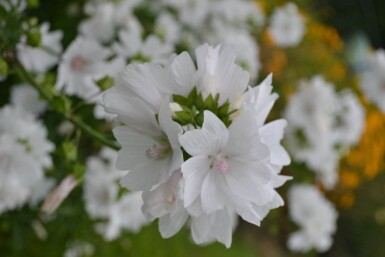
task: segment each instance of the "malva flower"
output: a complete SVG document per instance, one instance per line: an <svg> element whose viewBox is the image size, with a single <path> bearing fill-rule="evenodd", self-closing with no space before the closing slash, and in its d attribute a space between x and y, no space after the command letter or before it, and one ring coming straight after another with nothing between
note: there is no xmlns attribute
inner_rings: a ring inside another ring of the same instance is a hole
<svg viewBox="0 0 385 257"><path fill-rule="evenodd" d="M115 85L104 94L104 102L106 111L116 116L118 125L114 130L114 134L121 146L117 162L117 169L128 171L121 181L121 185L131 190L142 191L144 203L143 210L146 216L151 219L159 218L159 228L163 237L170 237L179 231L186 221L190 220L193 241L199 244L217 240L229 247L237 215L249 222L258 225L271 209L283 206L283 200L274 189L285 183L290 177L279 175L282 166L290 164L290 159L286 151L280 144L286 124L286 120L278 120L265 124L266 119L278 96L272 92L271 75L257 87L252 88L248 85L250 74L235 63L236 55L232 48L220 45L213 47L206 44L196 48L196 65L188 53L184 52L172 58L166 66L150 63L129 65L120 74Z"/></svg>

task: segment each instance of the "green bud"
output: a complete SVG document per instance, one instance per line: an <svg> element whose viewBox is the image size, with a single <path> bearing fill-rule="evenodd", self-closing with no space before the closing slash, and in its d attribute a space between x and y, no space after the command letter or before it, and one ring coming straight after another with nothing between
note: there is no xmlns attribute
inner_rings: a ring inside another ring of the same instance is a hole
<svg viewBox="0 0 385 257"><path fill-rule="evenodd" d="M182 125L186 125L193 122L193 118L190 111L177 111L179 112L175 112L176 116L176 120Z"/></svg>
<svg viewBox="0 0 385 257"><path fill-rule="evenodd" d="M62 153L65 159L69 161L76 161L77 159L78 151L77 153L77 148L73 142L64 142L61 147Z"/></svg>
<svg viewBox="0 0 385 257"><path fill-rule="evenodd" d="M64 96L55 96L53 99L53 109L59 112L64 113L68 113L71 109L71 100L68 98Z"/></svg>
<svg viewBox="0 0 385 257"><path fill-rule="evenodd" d="M39 7L40 3L40 1L38 0L27 0L27 6L30 8L35 8Z"/></svg>
<svg viewBox="0 0 385 257"><path fill-rule="evenodd" d="M27 32L27 41L28 45L32 46L33 47L41 47L42 45L42 37L40 31L34 30L36 31L33 31Z"/></svg>
<svg viewBox="0 0 385 257"><path fill-rule="evenodd" d="M75 176L76 180L80 182L81 181L83 180L86 169L85 166L79 163L76 163L73 170L73 175Z"/></svg>
<svg viewBox="0 0 385 257"><path fill-rule="evenodd" d="M4 59L0 58L0 76L3 76L4 77L8 75L8 65L6 61Z"/></svg>
<svg viewBox="0 0 385 257"><path fill-rule="evenodd" d="M30 27L36 27L38 24L38 19L35 17L31 17L30 19L29 17L28 24Z"/></svg>
<svg viewBox="0 0 385 257"><path fill-rule="evenodd" d="M103 91L104 91L110 88L114 85L114 79L108 76L105 76L105 77L101 79L96 82L97 86Z"/></svg>
<svg viewBox="0 0 385 257"><path fill-rule="evenodd" d="M137 53L133 58L133 60L134 60L144 63L150 62L151 60L150 58L145 56L141 53Z"/></svg>

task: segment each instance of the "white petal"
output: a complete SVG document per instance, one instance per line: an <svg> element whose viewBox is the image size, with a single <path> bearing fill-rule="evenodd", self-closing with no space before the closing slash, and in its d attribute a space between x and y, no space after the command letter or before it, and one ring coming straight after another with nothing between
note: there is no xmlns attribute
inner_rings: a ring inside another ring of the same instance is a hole
<svg viewBox="0 0 385 257"><path fill-rule="evenodd" d="M181 208L180 208L171 214L164 216L159 219L159 230L163 238L167 238L171 237L177 233L183 226L187 220L188 216L188 214L183 207L182 205Z"/></svg>
<svg viewBox="0 0 385 257"><path fill-rule="evenodd" d="M260 161L268 157L269 153L267 146L262 143L260 139L259 134L258 128L254 118L251 112L244 111L232 123L229 128L229 135L227 143L223 152L228 156L230 156L235 159L247 161Z"/></svg>
<svg viewBox="0 0 385 257"><path fill-rule="evenodd" d="M169 170L168 160L149 160L137 166L126 174L120 181L121 186L128 188L129 190L138 191L148 190L153 186L157 184L163 182L160 179L161 175L165 173L169 174Z"/></svg>
<svg viewBox="0 0 385 257"><path fill-rule="evenodd" d="M184 193L184 203L185 207L186 207L192 204L194 200L198 197L201 192L203 182L209 171L210 165L210 159L205 156L196 156L198 157L193 157L189 159L183 163L181 169L183 176L185 180Z"/></svg>
<svg viewBox="0 0 385 257"><path fill-rule="evenodd" d="M267 124L260 128L261 141L266 144L269 148L270 152L270 159L271 163L278 165L286 165L290 164L290 158L287 152L282 146L280 142L283 137L284 133L284 128L288 125L285 119L279 119L281 120L276 120Z"/></svg>
<svg viewBox="0 0 385 257"><path fill-rule="evenodd" d="M222 174L213 170L209 170L209 171L203 183L202 188L201 196L202 206L203 211L208 214L213 212L224 208L226 201L226 191L225 191L227 187L226 182Z"/></svg>
<svg viewBox="0 0 385 257"><path fill-rule="evenodd" d="M122 147L118 154L118 159L116 165L118 169L122 170L126 170L131 169L143 162L149 161L145 154L147 149L153 145L156 141L150 137L142 134L133 129L126 126L120 126L113 129L114 134L117 140Z"/></svg>
<svg viewBox="0 0 385 257"><path fill-rule="evenodd" d="M129 89L132 95L140 97L141 99L149 104L154 112L157 113L161 104L163 99L162 94L158 89L160 87L158 84L163 82L167 75L161 66L153 64L147 63L145 64L132 64L127 66L123 72L119 75L118 80L118 84L125 87Z"/></svg>
<svg viewBox="0 0 385 257"><path fill-rule="evenodd" d="M173 92L169 92L171 93L186 96L189 94L195 85L196 69L193 61L190 56L187 52L183 52L176 57L172 62L170 66L171 71L174 79L176 83L177 88L175 88Z"/></svg>
<svg viewBox="0 0 385 257"><path fill-rule="evenodd" d="M226 180L229 187L233 193L246 200L262 205L271 200L273 196L273 191L268 187L262 187L271 180L272 175L268 169L264 165L260 164L254 164L253 166L244 163L231 160L229 164L230 169L226 176Z"/></svg>
<svg viewBox="0 0 385 257"><path fill-rule="evenodd" d="M226 127L219 118L209 111L204 111L204 122L202 128L189 131L179 137L179 140L184 149L192 156L203 155L209 155L216 154L223 148L226 143L228 135L228 132Z"/></svg>

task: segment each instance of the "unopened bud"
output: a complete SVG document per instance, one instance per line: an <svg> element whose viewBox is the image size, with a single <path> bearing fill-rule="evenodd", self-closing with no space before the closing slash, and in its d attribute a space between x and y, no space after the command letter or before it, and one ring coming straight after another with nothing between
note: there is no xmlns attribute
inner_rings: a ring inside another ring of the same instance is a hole
<svg viewBox="0 0 385 257"><path fill-rule="evenodd" d="M36 31L31 31L27 33L27 44L33 47L41 47L42 43L42 37L40 31Z"/></svg>
<svg viewBox="0 0 385 257"><path fill-rule="evenodd" d="M183 111L182 107L177 103L175 102L171 102L169 105L169 107L171 112L172 118L176 118L177 117L176 112Z"/></svg>
<svg viewBox="0 0 385 257"><path fill-rule="evenodd" d="M41 210L47 214L51 214L60 206L63 201L75 187L78 183L78 182L73 175L69 175L64 179L61 182L45 199L43 204L41 208Z"/></svg>

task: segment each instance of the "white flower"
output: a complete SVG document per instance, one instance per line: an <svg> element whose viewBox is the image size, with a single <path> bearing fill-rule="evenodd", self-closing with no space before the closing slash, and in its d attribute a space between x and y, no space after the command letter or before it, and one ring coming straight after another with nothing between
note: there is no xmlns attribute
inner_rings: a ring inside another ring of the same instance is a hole
<svg viewBox="0 0 385 257"><path fill-rule="evenodd" d="M21 42L17 46L17 54L18 58L25 68L29 71L36 73L43 73L57 64L60 55L62 51L62 47L60 42L63 35L62 31L57 31L49 32L49 23L43 23L40 28L41 38L41 47L34 47L27 45L26 37L22 37Z"/></svg>
<svg viewBox="0 0 385 257"><path fill-rule="evenodd" d="M178 139L178 135L182 133L182 129L176 122L172 121L169 106L169 102L166 98L161 107L158 118L159 126L156 121L154 116L142 102L132 98L130 102L125 103L128 108L127 115L134 111L138 112L137 117L137 123L132 125L128 122L123 126L116 127L113 133L122 147L119 153L117 163L117 168L122 169L129 170L125 177L121 180L121 184L131 190L146 190L168 179L174 171L178 169L183 161L182 153Z"/></svg>
<svg viewBox="0 0 385 257"><path fill-rule="evenodd" d="M47 103L41 99L40 100L39 94L31 85L25 84L22 84L14 86L11 89L11 93L10 100L13 105L24 110L24 111L34 113L32 114L38 115L45 111L46 107L47 107Z"/></svg>
<svg viewBox="0 0 385 257"><path fill-rule="evenodd" d="M250 76L249 73L243 70L233 62L236 60L236 53L232 48L220 45L213 47L206 44L196 49L198 81L197 80L198 88L204 97L210 94L214 96L219 93L218 105L222 105L227 100L231 100L236 97L241 95L246 90Z"/></svg>
<svg viewBox="0 0 385 257"><path fill-rule="evenodd" d="M109 211L108 222L106 223L101 223L97 224L97 231L102 234L106 240L112 240L116 238L120 235L122 229L126 229L132 232L138 232L142 227L144 225L148 223L148 221L143 214L141 210L141 207L143 203L141 195L141 192L130 192L125 194L113 205Z"/></svg>
<svg viewBox="0 0 385 257"><path fill-rule="evenodd" d="M315 76L309 81L302 81L298 92L292 96L288 105L285 111L285 116L289 124L287 132L288 145L295 159L306 163L312 170L316 172L318 177L328 189L332 188L338 180L337 173L339 158L346 153L346 150L358 141L362 131L364 122L364 112L357 99L351 92L345 91L337 94L334 89L334 85L325 81L321 76Z"/></svg>
<svg viewBox="0 0 385 257"><path fill-rule="evenodd" d="M172 174L169 180L166 181L150 191L143 192L143 199L144 203L143 210L144 214L150 219L159 218L159 230L163 238L167 238L171 237L179 231L188 219L188 213L184 207L183 202L183 198L181 190L181 183L183 183L182 173L178 170Z"/></svg>
<svg viewBox="0 0 385 257"><path fill-rule="evenodd" d="M0 133L8 135L18 141L18 143L24 146L29 155L33 157L35 162L43 168L49 168L52 164L52 160L50 154L54 149L54 145L47 140L47 131L45 127L37 121L33 115L22 110L22 109L6 106L0 110Z"/></svg>
<svg viewBox="0 0 385 257"><path fill-rule="evenodd" d="M0 111L0 213L4 211L14 209L22 205L28 201L33 205L43 197L47 192L52 182L48 182L44 176L44 169L52 165L50 153L55 146L46 139L47 130L41 124L37 122L32 114L25 112L21 109L9 106L5 106Z"/></svg>
<svg viewBox="0 0 385 257"><path fill-rule="evenodd" d="M184 52L174 57L164 66L153 64L131 64L119 75L117 85L107 91L104 97L104 104L107 112L115 115L120 125L114 129L115 136L122 147L117 162L117 168L128 170L127 175L121 180L121 184L131 190L143 191L143 211L149 219L159 218L159 229L163 237L170 237L179 231L186 221L190 219L193 240L197 243L202 244L217 240L229 247L237 215L254 224L258 225L271 209L281 206L284 202L274 189L285 183L288 177L279 175L283 165L287 165L291 160L280 144L286 123L283 119L266 124L265 120L278 95L272 93L271 76L255 89L248 88L249 74L237 65L235 52L230 47L203 45L196 49L196 66L188 53Z"/></svg>
<svg viewBox="0 0 385 257"><path fill-rule="evenodd" d="M0 137L0 215L3 211L14 209L21 206L27 201L33 186L42 178L43 174L39 165L35 161L31 155L27 154L25 148L22 144L18 144L10 135L2 134Z"/></svg>
<svg viewBox="0 0 385 257"><path fill-rule="evenodd" d="M166 63L173 49L172 45L167 42L163 42L157 37L153 35L148 36L145 40L143 40L139 31L133 31L124 29L119 31L118 35L120 43L113 44L114 51L120 56L126 58L133 58L133 61L146 62L150 61L154 63Z"/></svg>
<svg viewBox="0 0 385 257"><path fill-rule="evenodd" d="M180 41L182 35L181 31L181 27L180 22L179 24L172 15L166 12L162 12L158 17L155 26L155 31L158 36L166 42L172 44L174 44Z"/></svg>
<svg viewBox="0 0 385 257"><path fill-rule="evenodd" d="M275 201L276 194L274 187L270 184L276 175L272 168L265 160L269 158L269 149L261 140L256 122L251 114L244 112L228 128L211 112L205 110L203 128L189 131L180 136L181 145L192 157L182 164L182 172L185 180L184 195L184 201L185 207L189 207L197 199L201 201L203 213L210 214L227 206L234 208L246 220L258 225L265 215L265 210L271 210L269 204Z"/></svg>
<svg viewBox="0 0 385 257"><path fill-rule="evenodd" d="M106 2L99 4L88 13L88 14L92 16L88 19L82 21L79 25L79 32L86 37L97 40L101 43L105 43L110 41L113 37L115 33L115 22L114 24L115 16L115 5L111 2ZM91 9L90 7L86 9Z"/></svg>
<svg viewBox="0 0 385 257"><path fill-rule="evenodd" d="M383 100L385 97L385 52L383 49L381 49L369 54L368 58L369 60L369 70L360 75L360 84L361 88L368 99L378 106L381 111L385 113L385 101Z"/></svg>
<svg viewBox="0 0 385 257"><path fill-rule="evenodd" d="M94 96L100 91L95 82L100 79L108 75L113 77L119 70L123 68L124 62L120 59L115 59L109 62L105 61L111 54L109 50L101 46L96 42L92 40L80 37L78 37L72 42L63 55L58 71L58 78L56 84L56 89L61 90L70 95L76 95L84 99Z"/></svg>
<svg viewBox="0 0 385 257"><path fill-rule="evenodd" d="M239 64L249 72L252 80L255 80L261 67L261 64L259 60L259 48L255 40L247 31L236 28L232 29L228 27L225 23L223 23L219 20L214 20L212 26L212 31L208 31L206 36L204 36L205 40L213 44L216 44L222 42L227 45L233 47L236 52L237 56L237 63Z"/></svg>
<svg viewBox="0 0 385 257"><path fill-rule="evenodd" d="M303 18L298 11L297 6L293 3L288 3L281 7L275 9L270 19L270 24L268 30L274 41L277 46L284 47L290 47L298 45L302 39L305 33L305 23Z"/></svg>
<svg viewBox="0 0 385 257"><path fill-rule="evenodd" d="M333 136L336 142L343 147L346 146L350 146L356 144L360 138L364 127L365 121L364 123L365 114L364 110L355 94L348 90L340 92L339 99L340 104L337 116L336 116L333 128Z"/></svg>
<svg viewBox="0 0 385 257"><path fill-rule="evenodd" d="M336 230L336 222L338 214L335 208L328 200L324 198L319 190L315 187L311 185L295 185L290 188L288 196L289 198L289 213L291 218L296 224L300 226L300 230L290 235L288 242L288 246L292 251L301 252L306 252L314 248L319 252L327 251L332 246L332 234L334 234Z"/></svg>
<svg viewBox="0 0 385 257"><path fill-rule="evenodd" d="M104 218L108 217L111 207L116 203L119 189L117 182L124 174L124 172L116 170L113 164L116 160L106 160L105 156L103 156L106 150L103 150L102 155L103 159L99 157L90 157L87 161L86 172L84 186L84 194L85 206L88 214L93 218Z"/></svg>

